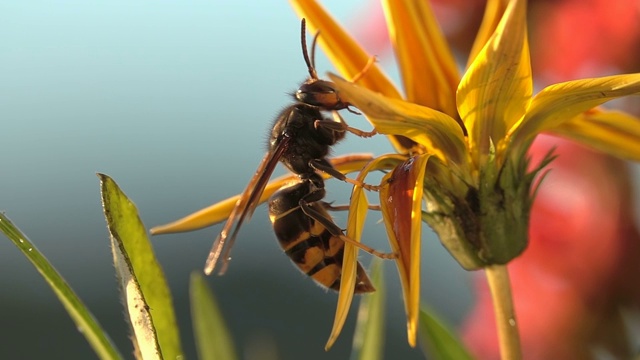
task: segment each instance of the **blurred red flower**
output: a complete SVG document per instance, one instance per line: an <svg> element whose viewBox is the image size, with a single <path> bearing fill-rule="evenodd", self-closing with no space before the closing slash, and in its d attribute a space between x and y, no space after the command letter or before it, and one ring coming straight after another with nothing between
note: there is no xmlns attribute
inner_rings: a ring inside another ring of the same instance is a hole
<svg viewBox="0 0 640 360"><path fill-rule="evenodd" d="M632 71L637 71L640 65L640 4L637 0L580 0L542 1L531 1L530 17L532 26L532 52L534 56L534 72L541 76L540 80L545 84L552 81L580 78Z"/></svg>

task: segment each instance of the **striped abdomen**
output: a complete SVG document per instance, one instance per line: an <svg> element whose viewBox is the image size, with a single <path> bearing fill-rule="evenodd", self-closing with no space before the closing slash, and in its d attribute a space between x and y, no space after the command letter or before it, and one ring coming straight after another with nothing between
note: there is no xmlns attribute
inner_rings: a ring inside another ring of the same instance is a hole
<svg viewBox="0 0 640 360"><path fill-rule="evenodd" d="M309 186L305 180L281 189L272 196L269 202L269 213L277 239L286 253L302 272L313 278L319 285L338 291L340 286L342 263L344 252L344 242L337 236L332 235L323 225L303 212L299 206L299 201L309 193ZM362 266L358 262L355 293L371 292L375 290ZM323 206L323 202L314 202L309 205L327 219L332 219Z"/></svg>

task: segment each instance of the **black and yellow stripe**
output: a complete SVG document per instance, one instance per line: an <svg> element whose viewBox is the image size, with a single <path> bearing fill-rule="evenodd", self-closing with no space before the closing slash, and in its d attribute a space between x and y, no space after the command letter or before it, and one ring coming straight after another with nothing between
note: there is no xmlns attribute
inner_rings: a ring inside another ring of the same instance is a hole
<svg viewBox="0 0 640 360"><path fill-rule="evenodd" d="M277 239L287 255L302 272L311 277L320 285L338 291L340 286L342 264L344 253L344 241L337 236L329 232L326 227L303 212L299 205L300 200L305 198L311 192L309 180L304 180L281 189L272 196L269 202L269 213ZM363 267L358 263L355 293L361 293L375 291ZM331 219L322 202L315 202L310 204L313 209L326 219Z"/></svg>

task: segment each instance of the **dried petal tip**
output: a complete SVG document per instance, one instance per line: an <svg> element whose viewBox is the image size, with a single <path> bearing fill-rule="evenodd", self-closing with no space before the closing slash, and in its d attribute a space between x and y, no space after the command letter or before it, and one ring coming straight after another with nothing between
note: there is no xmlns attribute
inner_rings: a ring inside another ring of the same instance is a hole
<svg viewBox="0 0 640 360"><path fill-rule="evenodd" d="M407 317L407 328L408 342L413 348L416 344L417 324L419 311L421 234L422 221L421 212L423 197L423 184L427 163L431 155L420 155L407 160L385 176L380 194L380 203L386 229L393 251L400 255L396 261L401 281Z"/></svg>

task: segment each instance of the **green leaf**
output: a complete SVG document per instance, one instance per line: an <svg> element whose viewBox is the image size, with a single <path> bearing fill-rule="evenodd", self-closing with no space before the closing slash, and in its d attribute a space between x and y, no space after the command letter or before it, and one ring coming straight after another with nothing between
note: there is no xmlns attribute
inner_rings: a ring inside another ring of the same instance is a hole
<svg viewBox="0 0 640 360"><path fill-rule="evenodd" d="M430 355L429 358L440 360L471 360L473 359L461 342L451 330L438 318L434 315L433 311L423 305L420 311L420 329L419 333L423 350Z"/></svg>
<svg viewBox="0 0 640 360"><path fill-rule="evenodd" d="M385 302L384 277L382 264L382 260L374 258L371 267L370 273L372 284L377 290L372 293L363 295L358 313L351 357L352 360L375 360L382 359L383 355L384 331L384 306Z"/></svg>
<svg viewBox="0 0 640 360"><path fill-rule="evenodd" d="M190 279L190 290L191 312L194 332L199 360L232 360L237 358L234 348L233 342L217 304L212 291L209 288L203 276L198 272L192 272Z"/></svg>
<svg viewBox="0 0 640 360"><path fill-rule="evenodd" d="M97 174L101 182L102 203L110 235L115 267L121 284L122 293L134 335L134 345L143 359L179 359L183 357L180 342L179 335L170 292L162 270L157 262L152 248L135 206L125 195L111 178L103 174Z"/></svg>
<svg viewBox="0 0 640 360"><path fill-rule="evenodd" d="M0 229L22 252L40 273L55 293L67 311L79 330L85 337L100 359L121 359L123 358L113 344L111 340L87 308L57 271L29 240L25 234L20 231L4 214L0 212Z"/></svg>

